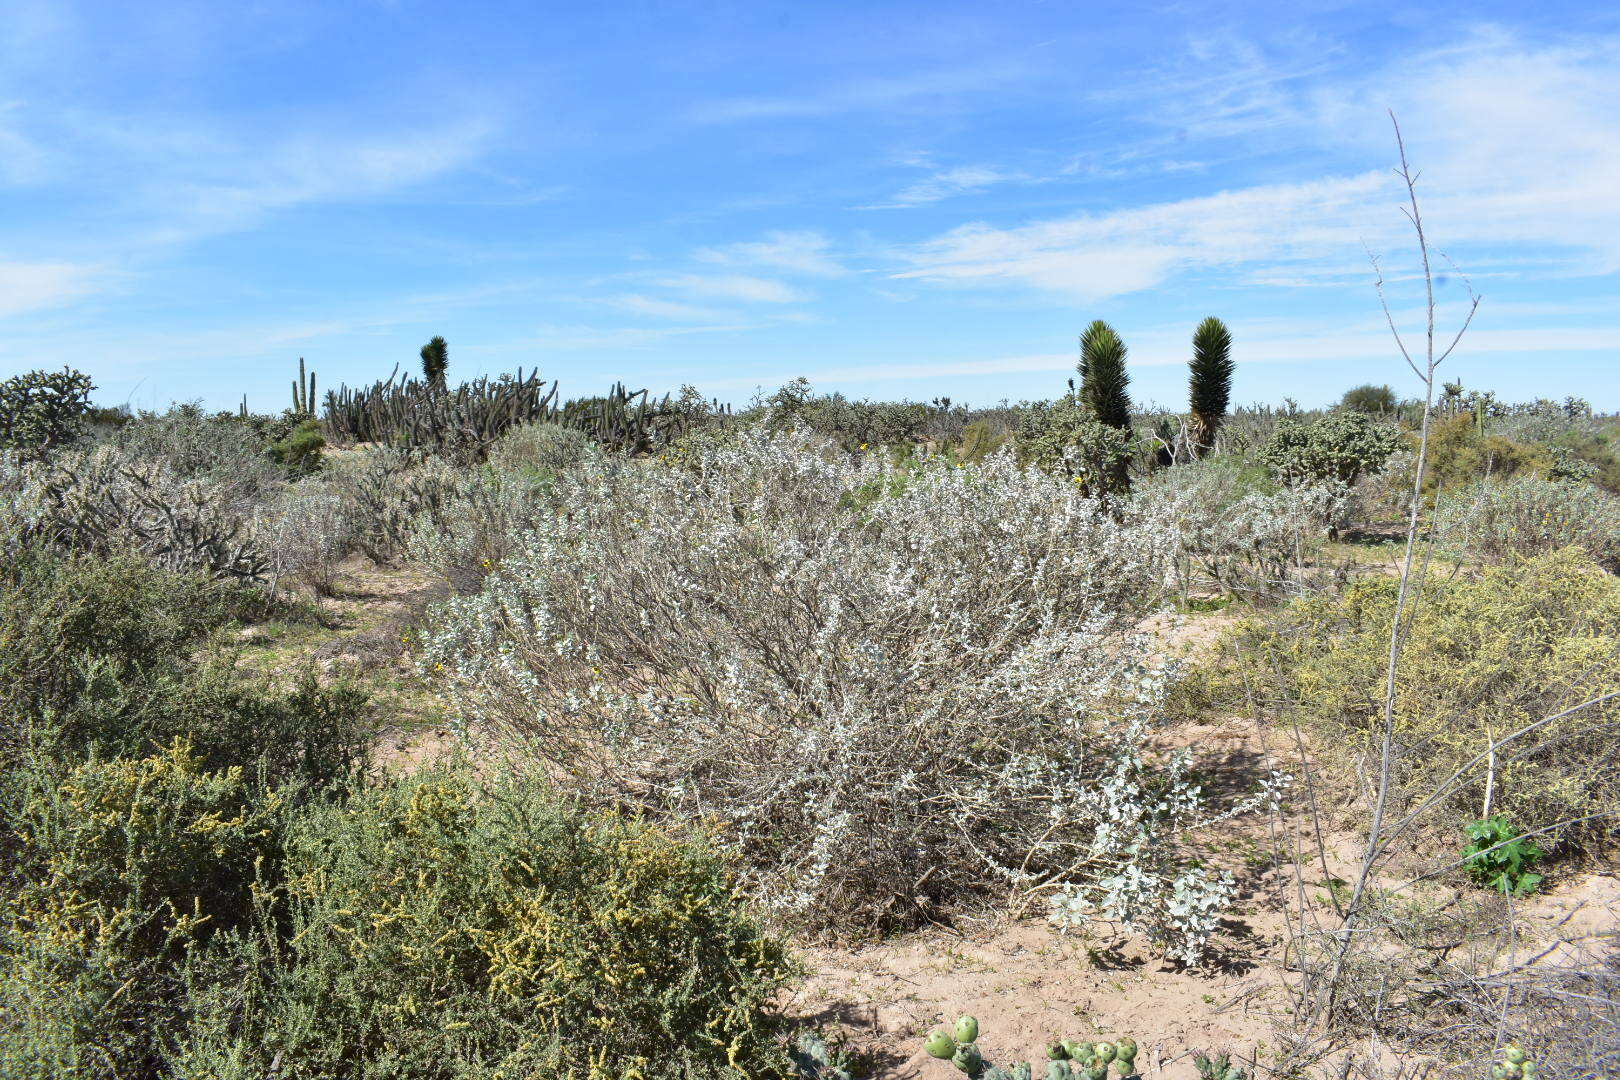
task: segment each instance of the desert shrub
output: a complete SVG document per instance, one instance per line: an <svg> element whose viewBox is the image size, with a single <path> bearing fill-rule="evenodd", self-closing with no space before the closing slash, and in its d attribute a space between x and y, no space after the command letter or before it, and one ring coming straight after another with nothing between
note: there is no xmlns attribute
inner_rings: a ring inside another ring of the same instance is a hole
<svg viewBox="0 0 1620 1080"><path fill-rule="evenodd" d="M344 455L328 465L324 474L331 490L342 500L354 541L361 551L378 563L391 563L404 555L419 515L437 511L457 485L457 472L438 457L418 455L389 447L377 447Z"/></svg>
<svg viewBox="0 0 1620 1080"><path fill-rule="evenodd" d="M477 730L514 740L592 801L639 808L676 821L711 820L752 888L777 917L818 928L905 925L931 909L955 906L1105 866L1113 855L1079 856L1097 838L1088 779L1132 728L1120 718L1155 706L1133 702L1140 667L1121 633L1156 600L1170 551L1163 529L1126 527L1064 480L995 455L976 468L896 466L876 455L845 455L800 439L754 432L712 449L688 468L591 468L562 479L557 515L490 575L482 591L439 608L425 634L425 665L444 671L452 701Z"/></svg>
<svg viewBox="0 0 1620 1080"><path fill-rule="evenodd" d="M1338 404L1338 409L1378 416L1386 416L1395 412L1399 404L1397 396L1392 388L1387 385L1364 384L1345 391Z"/></svg>
<svg viewBox="0 0 1620 1080"><path fill-rule="evenodd" d="M1554 458L1548 448L1517 441L1499 434L1489 434L1470 414L1435 420L1431 426L1424 489L1426 493L1453 491L1486 477L1503 478L1525 473L1548 474ZM1415 447L1415 436L1409 436L1408 441Z"/></svg>
<svg viewBox="0 0 1620 1080"><path fill-rule="evenodd" d="M976 463L1001 449L1008 441L1007 435L994 429L988 421L977 420L967 424L963 430L959 455L961 461L971 464Z"/></svg>
<svg viewBox="0 0 1620 1080"><path fill-rule="evenodd" d="M0 381L0 449L17 450L28 456L43 456L58 447L72 443L82 436L89 407L88 396L94 387L89 376L65 366L61 372L31 371Z"/></svg>
<svg viewBox="0 0 1620 1080"><path fill-rule="evenodd" d="M1359 412L1334 411L1309 422L1288 416L1278 421L1259 454L1261 461L1288 483L1334 480L1349 484L1364 473L1377 471L1400 446L1400 435L1395 427Z"/></svg>
<svg viewBox="0 0 1620 1080"><path fill-rule="evenodd" d="M1050 472L1070 478L1089 491L1103 493L1121 490L1127 467L1135 448L1131 431L1100 423L1078 396L1070 395L1050 402L1035 403L1024 414L1015 440L1020 458Z"/></svg>
<svg viewBox="0 0 1620 1080"><path fill-rule="evenodd" d="M1452 812L1447 829L1481 817L1487 782L1494 792L1490 812L1500 811L1530 831L1571 821L1551 836L1568 838L1601 834L1614 828L1611 816L1620 809L1620 705L1613 701L1583 709L1510 739L1523 727L1619 688L1616 661L1620 643L1620 582L1591 563L1578 549L1568 548L1514 564L1487 568L1477 576L1426 581L1411 611L1397 681L1394 798L1409 809L1435 794ZM1349 769L1376 753L1390 632L1398 585L1393 580L1369 579L1351 585L1342 596L1321 595L1298 600L1271 620L1250 623L1238 636L1227 676L1273 696L1271 706L1298 716L1325 736L1321 744Z"/></svg>
<svg viewBox="0 0 1620 1080"><path fill-rule="evenodd" d="M585 432L551 423L521 425L508 430L490 447L488 461L491 467L503 471L529 470L549 474L559 473L597 451L595 442Z"/></svg>
<svg viewBox="0 0 1620 1080"><path fill-rule="evenodd" d="M360 792L344 803L313 808L296 819L288 838L282 905L288 932L273 958L204 1003L177 1057L177 1075L248 1078L275 1072L304 1077L448 1078L534 1075L679 1077L783 1076L788 1062L776 1039L769 1005L793 970L782 945L740 907L722 863L698 842L682 840L633 819L588 814L563 802L534 780L513 777L483 787L465 770L436 769Z"/></svg>
<svg viewBox="0 0 1620 1080"><path fill-rule="evenodd" d="M1332 527L1341 522L1349 500L1345 487L1332 481L1277 487L1263 471L1218 458L1206 459L1157 473L1134 494L1129 511L1143 528L1164 528L1179 548L1178 572L1182 589L1214 588L1226 593L1249 597L1272 596L1301 588L1306 567L1319 553Z"/></svg>
<svg viewBox="0 0 1620 1080"><path fill-rule="evenodd" d="M801 377L782 386L764 402L768 426L779 431L803 429L835 441L846 450L868 447L912 446L925 437L935 416L942 409L917 402L905 401L891 402L847 399L842 393L814 396L809 382Z"/></svg>
<svg viewBox="0 0 1620 1080"><path fill-rule="evenodd" d="M1436 532L1446 547L1462 555L1497 561L1542 554L1576 544L1609 569L1620 569L1620 498L1589 483L1551 480L1528 473L1503 479L1487 478L1443 497L1436 513Z"/></svg>
<svg viewBox="0 0 1620 1080"><path fill-rule="evenodd" d="M297 477L307 476L319 469L321 461L321 452L325 445L325 439L321 432L319 422L312 418L301 421L283 438L271 443L269 447L269 455L273 461L282 466L290 476Z"/></svg>
<svg viewBox="0 0 1620 1080"><path fill-rule="evenodd" d="M555 513L550 496L553 482L544 475L526 471L504 472L490 469L468 472L456 477L437 505L419 515L406 545L408 557L428 568L459 594L476 593L489 573L508 558L530 532L543 526Z"/></svg>
<svg viewBox="0 0 1620 1080"><path fill-rule="evenodd" d="M140 757L179 738L190 739L193 754L211 769L249 763L269 776L323 782L347 772L361 758L369 730L362 694L341 684L322 688L307 677L288 690L255 683L200 653L206 634L259 601L251 591L193 575L169 573L135 557L105 560L35 549L0 572L0 761L16 762L29 747L71 762L91 754Z"/></svg>
<svg viewBox="0 0 1620 1080"><path fill-rule="evenodd" d="M220 492L223 498L239 507L253 504L277 490L284 476L269 450L275 436L232 413L208 414L196 403L177 403L164 413L142 413L119 428L109 441L121 451L119 458L130 465L161 464L165 472L180 482L201 482Z"/></svg>
<svg viewBox="0 0 1620 1080"><path fill-rule="evenodd" d="M355 547L354 526L344 499L327 486L314 481L306 481L289 487L281 497L261 511L255 524L255 534L268 559L271 579L276 586L284 579L300 582L322 596L334 595L338 582L340 561Z"/></svg>
<svg viewBox="0 0 1620 1080"><path fill-rule="evenodd" d="M278 802L255 794L239 768L210 774L182 742L150 758L89 761L61 771L38 759L12 771L0 783L4 815L0 847L8 856L0 866L0 968L0 1075L8 1077L124 1077L157 1075L168 1042L185 1012L187 954L216 936L248 923L263 861L274 856Z"/></svg>

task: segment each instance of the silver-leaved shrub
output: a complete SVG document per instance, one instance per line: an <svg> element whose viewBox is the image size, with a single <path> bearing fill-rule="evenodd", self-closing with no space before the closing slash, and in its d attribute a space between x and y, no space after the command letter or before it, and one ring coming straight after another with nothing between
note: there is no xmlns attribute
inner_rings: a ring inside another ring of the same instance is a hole
<svg viewBox="0 0 1620 1080"><path fill-rule="evenodd" d="M1084 496L1073 482L995 455L974 468L892 463L886 455L843 451L793 433L744 432L695 446L676 462L640 464L596 457L558 477L549 520L527 531L475 594L446 602L427 629L425 665L444 674L467 728L542 759L555 776L588 799L707 826L735 856L746 884L779 918L820 929L904 926L934 911L1117 873L1130 853L1111 848L1094 790L1129 742L1139 754L1152 709L1131 628L1159 602L1176 546L1168 530L1124 520Z"/></svg>

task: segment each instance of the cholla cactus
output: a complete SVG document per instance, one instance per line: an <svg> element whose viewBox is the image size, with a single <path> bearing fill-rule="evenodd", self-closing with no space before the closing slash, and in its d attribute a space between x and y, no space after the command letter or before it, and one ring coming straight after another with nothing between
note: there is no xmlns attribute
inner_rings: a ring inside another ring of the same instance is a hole
<svg viewBox="0 0 1620 1080"><path fill-rule="evenodd" d="M799 1034L792 1055L800 1080L850 1080L851 1073L836 1059L838 1058L820 1035L807 1031Z"/></svg>
<svg viewBox="0 0 1620 1080"><path fill-rule="evenodd" d="M1194 1055L1194 1064L1198 1071L1200 1080L1246 1080L1246 1074L1244 1070L1232 1064L1228 1053L1223 1051L1212 1057L1201 1053Z"/></svg>

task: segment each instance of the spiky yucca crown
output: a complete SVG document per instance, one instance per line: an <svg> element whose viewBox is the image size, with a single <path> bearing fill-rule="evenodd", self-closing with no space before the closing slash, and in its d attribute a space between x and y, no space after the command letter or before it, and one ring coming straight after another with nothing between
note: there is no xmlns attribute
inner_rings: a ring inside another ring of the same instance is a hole
<svg viewBox="0 0 1620 1080"><path fill-rule="evenodd" d="M1089 325L1081 337L1081 357L1079 365L1082 399L1091 409L1097 420L1111 427L1126 429L1130 426L1129 378L1126 369L1126 347L1117 333L1105 322L1098 320Z"/></svg>
<svg viewBox="0 0 1620 1080"><path fill-rule="evenodd" d="M1220 318L1208 317L1200 323L1193 336L1193 356L1190 362L1189 393L1190 411L1208 428L1213 429L1225 415L1230 401L1231 382L1234 366L1230 353L1232 336Z"/></svg>
<svg viewBox="0 0 1620 1080"><path fill-rule="evenodd" d="M445 383L448 364L448 354L447 343L444 337L436 336L423 346L420 353L424 378L430 385L441 385Z"/></svg>

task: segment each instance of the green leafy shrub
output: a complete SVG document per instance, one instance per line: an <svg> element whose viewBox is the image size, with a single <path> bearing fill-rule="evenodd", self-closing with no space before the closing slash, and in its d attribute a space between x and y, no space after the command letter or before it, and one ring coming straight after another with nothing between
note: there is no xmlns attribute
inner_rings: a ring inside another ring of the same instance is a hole
<svg viewBox="0 0 1620 1080"><path fill-rule="evenodd" d="M0 449L16 449L30 456L44 455L57 447L73 442L83 434L85 418L89 408L88 395L94 387L89 376L65 366L62 372L32 371L0 381Z"/></svg>
<svg viewBox="0 0 1620 1080"><path fill-rule="evenodd" d="M1455 490L1486 478L1502 479L1526 473L1549 474L1554 459L1550 449L1489 432L1473 415L1461 415L1437 420L1431 424L1424 487L1426 494ZM1408 435L1408 441L1415 449L1416 435Z"/></svg>
<svg viewBox="0 0 1620 1080"><path fill-rule="evenodd" d="M293 477L306 476L318 470L321 460L321 451L326 444L317 420L309 419L300 422L286 437L271 444L269 448L270 457Z"/></svg>
<svg viewBox="0 0 1620 1080"><path fill-rule="evenodd" d="M1290 483L1335 480L1351 483L1364 473L1376 472L1400 446L1399 432L1395 427L1358 412L1335 411L1310 422L1288 416L1278 421L1269 439L1260 450L1260 458L1276 475Z"/></svg>
<svg viewBox="0 0 1620 1080"><path fill-rule="evenodd" d="M1459 822L1476 820L1488 781L1498 809L1533 829L1573 821L1556 836L1589 836L1613 829L1609 818L1620 809L1620 704L1613 701L1579 710L1510 740L1513 732L1620 688L1620 580L1596 567L1580 550L1571 548L1471 575L1425 583L1410 610L1396 686L1396 805L1414 806L1434 792ZM1299 599L1271 618L1252 620L1239 631L1210 678L1217 694L1245 698L1245 681L1277 712L1292 712L1320 734L1324 751L1349 771L1366 764L1380 733L1385 675L1398 582L1382 578L1359 581L1340 594Z"/></svg>
<svg viewBox="0 0 1620 1080"><path fill-rule="evenodd" d="M1130 430L1101 423L1078 396L1071 394L1053 401L1033 404L1023 415L1016 439L1020 459L1053 473L1070 477L1092 494L1118 492L1136 445Z"/></svg>
<svg viewBox="0 0 1620 1080"><path fill-rule="evenodd" d="M211 1001L211 1012L194 1020L184 1053L193 1074L208 1061L219 1076L264 1077L277 1062L287 1075L314 1077L687 1076L783 1076L790 1068L768 1006L794 970L781 945L740 908L724 868L704 847L630 819L589 814L560 801L539 782L519 777L482 786L467 771L447 767L365 790L344 803L313 808L298 819L288 838L283 904L288 934L270 963L250 975L259 985Z"/></svg>
<svg viewBox="0 0 1620 1080"><path fill-rule="evenodd" d="M1466 830L1471 842L1464 851L1463 866L1474 880L1505 895L1524 896L1534 892L1543 878L1531 869L1542 857L1542 849L1508 821L1504 815L1496 815L1468 824Z"/></svg>
<svg viewBox="0 0 1620 1080"><path fill-rule="evenodd" d="M1387 416L1395 412L1399 404L1398 399L1393 389L1387 385L1364 384L1346 391L1341 398L1337 408L1344 410L1378 416Z"/></svg>
<svg viewBox="0 0 1620 1080"><path fill-rule="evenodd" d="M976 420L966 425L963 432L959 456L960 461L971 464L979 462L1005 445L1008 440L1007 436L993 429L986 420Z"/></svg>
<svg viewBox="0 0 1620 1080"><path fill-rule="evenodd" d="M16 761L30 746L72 762L94 753L104 756L142 756L184 737L208 769L247 763L273 777L296 777L320 783L346 773L359 760L370 731L362 693L341 684L323 688L308 677L289 690L257 684L201 652L205 637L217 626L263 602L255 592L193 575L169 573L132 556L108 561L35 549L0 571L0 761Z"/></svg>

